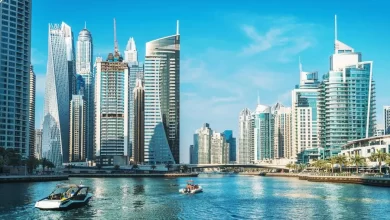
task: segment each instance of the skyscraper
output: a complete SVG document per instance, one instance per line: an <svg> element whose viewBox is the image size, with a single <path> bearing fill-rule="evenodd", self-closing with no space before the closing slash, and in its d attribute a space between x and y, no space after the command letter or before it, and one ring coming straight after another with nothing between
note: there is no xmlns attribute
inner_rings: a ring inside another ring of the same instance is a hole
<svg viewBox="0 0 390 220"><path fill-rule="evenodd" d="M73 94L76 94L76 69L74 44L73 33L71 27L63 22L61 26L66 47L66 55L68 64L69 90L69 100L71 100Z"/></svg>
<svg viewBox="0 0 390 220"><path fill-rule="evenodd" d="M254 129L254 162L257 162L265 160L274 158L274 138L273 140L274 130L273 117L270 106L262 105L259 102L254 113L255 126Z"/></svg>
<svg viewBox="0 0 390 220"><path fill-rule="evenodd" d="M274 119L274 158L286 158L290 159L296 156L292 154L292 113L290 107L286 107L279 103L277 103L272 110Z"/></svg>
<svg viewBox="0 0 390 220"><path fill-rule="evenodd" d="M320 138L321 144L325 149L324 153L326 159L340 152L340 147L349 141L373 136L375 132L376 122L375 91L375 84L373 80L372 61L362 62L361 53L355 52L353 48L339 41L336 33L335 38L335 51L330 60L330 71L324 75L323 80L320 86L320 92L318 102L320 133ZM337 28L337 21L335 18L335 25Z"/></svg>
<svg viewBox="0 0 390 220"><path fill-rule="evenodd" d="M31 33L31 16L32 12L31 5L32 0L21 0L17 1L2 1L0 4L0 23L1 35L0 72L0 113L0 146L7 148L12 148L19 151L22 155L26 157L30 155L29 148L29 97L30 71Z"/></svg>
<svg viewBox="0 0 390 220"><path fill-rule="evenodd" d="M298 154L308 149L314 149L319 147L318 140L318 116L317 112L318 90L320 82L318 80L318 72L303 72L301 63L299 60L300 82L292 92L292 148L291 157L295 158Z"/></svg>
<svg viewBox="0 0 390 220"><path fill-rule="evenodd" d="M211 140L213 132L208 123L205 123L202 128L201 128L197 130L196 131L194 135L193 156L193 163L196 164L210 164L211 160Z"/></svg>
<svg viewBox="0 0 390 220"><path fill-rule="evenodd" d="M35 129L35 158L40 159L38 160L42 159L42 129Z"/></svg>
<svg viewBox="0 0 390 220"><path fill-rule="evenodd" d="M92 36L89 30L88 31L85 24L84 29L80 31L77 42L76 67L76 71L84 80L84 91L83 95L86 102L86 151L87 151L86 155L89 160L93 159L94 155L94 134L95 126L94 119L95 121L94 100L94 78L92 57L93 55L93 43Z"/></svg>
<svg viewBox="0 0 390 220"><path fill-rule="evenodd" d="M87 157L86 156L86 103L82 95L73 95L70 105L70 131L69 138L70 136L69 155L69 162L78 162L85 161Z"/></svg>
<svg viewBox="0 0 390 220"><path fill-rule="evenodd" d="M233 137L233 131L231 130L226 130L223 132L224 138L225 136L226 141L229 145L229 162L235 162L237 161L236 152L236 139L237 138Z"/></svg>
<svg viewBox="0 0 390 220"><path fill-rule="evenodd" d="M36 81L36 77L32 66L30 66L30 82L29 101L29 156L35 157L35 151L36 153L35 146L35 99Z"/></svg>
<svg viewBox="0 0 390 220"><path fill-rule="evenodd" d="M190 164L194 164L194 145L190 145L189 152L189 162Z"/></svg>
<svg viewBox="0 0 390 220"><path fill-rule="evenodd" d="M64 23L60 24L49 24L48 51L47 73L46 78L44 115L42 141L42 157L46 158L55 164L57 167L62 166L62 162L67 162L69 158L68 154L69 140L69 125L70 87L71 86L70 79L70 66L68 62L69 54L71 46L69 46L69 37L70 27Z"/></svg>
<svg viewBox="0 0 390 220"><path fill-rule="evenodd" d="M146 43L145 69L144 73L145 87L145 161L149 163L165 164L166 163L180 163L180 71L180 36L177 25L177 34L154 40Z"/></svg>
<svg viewBox="0 0 390 220"><path fill-rule="evenodd" d="M253 152L254 142L254 119L252 114L250 110L246 108L240 112L239 117L239 132L238 136L239 140L238 149L239 147L238 154L238 163L243 164L248 164L252 162L253 162L254 158Z"/></svg>
<svg viewBox="0 0 390 220"><path fill-rule="evenodd" d="M131 37L128 42L126 48L125 52L124 50L125 57L124 61L128 63L129 69L129 91L133 91L136 85L136 79L140 79L142 84L143 82L144 84L143 68L143 64L139 63L138 60L138 56L135 42L134 38ZM136 110L132 107L129 109L130 121L130 131L131 131L129 140L131 149L129 153L129 156L133 156L134 150L134 125L134 110ZM130 95L129 98L129 106L135 106L134 105L134 95Z"/></svg>
<svg viewBox="0 0 390 220"><path fill-rule="evenodd" d="M115 28L116 30L115 19L114 22L114 38L115 48L114 53L109 53L106 61L97 60L96 66L95 85L95 108L96 112L95 117L96 127L95 140L97 163L104 165L112 165L116 164L120 165L124 165L128 163L129 149L129 113L129 96L131 93L129 90L129 83L128 64L124 62L122 57L119 53L116 37Z"/></svg>
<svg viewBox="0 0 390 220"><path fill-rule="evenodd" d="M390 134L390 106L385 106L383 107L384 111L384 115L383 113L384 121L384 126L385 134Z"/></svg>
<svg viewBox="0 0 390 220"><path fill-rule="evenodd" d="M225 137L222 133L214 132L211 137L210 156L210 164L225 164L229 162L229 145L226 141Z"/></svg>
<svg viewBox="0 0 390 220"><path fill-rule="evenodd" d="M144 108L144 104L145 100L144 93L144 89L142 84L142 80L138 78L137 81L136 86L133 91L134 103L134 107L133 105L134 111L134 119L133 117L134 125L133 130L130 131L134 133L134 140L133 145L134 149L134 153L133 155L135 164L136 163L141 163L141 164L145 162L145 160L144 153L145 155L144 146L144 129L145 131L144 120L145 115Z"/></svg>

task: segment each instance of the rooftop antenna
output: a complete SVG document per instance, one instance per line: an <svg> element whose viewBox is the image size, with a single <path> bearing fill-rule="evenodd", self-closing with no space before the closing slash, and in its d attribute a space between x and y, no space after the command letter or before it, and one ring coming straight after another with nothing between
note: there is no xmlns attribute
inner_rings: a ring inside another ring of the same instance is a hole
<svg viewBox="0 0 390 220"><path fill-rule="evenodd" d="M335 44L334 42L335 46L334 44L335 50L335 55L337 52L338 47L337 49L338 45L337 47L337 15L335 15L335 21L334 19L335 25L334 24L335 31L334 29L335 39Z"/></svg>
<svg viewBox="0 0 390 220"><path fill-rule="evenodd" d="M118 54L119 53L118 49L118 45L116 35L116 21L114 17L114 50L115 54Z"/></svg>
<svg viewBox="0 0 390 220"><path fill-rule="evenodd" d="M179 35L179 20L177 20L177 26L176 35Z"/></svg>

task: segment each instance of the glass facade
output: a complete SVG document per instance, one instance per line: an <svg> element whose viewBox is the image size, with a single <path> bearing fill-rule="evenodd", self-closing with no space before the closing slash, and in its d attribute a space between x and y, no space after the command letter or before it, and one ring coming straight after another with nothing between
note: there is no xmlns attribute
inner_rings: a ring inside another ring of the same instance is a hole
<svg viewBox="0 0 390 220"><path fill-rule="evenodd" d="M86 129L86 103L82 95L73 95L70 105L70 131L69 138L70 136L69 157L69 162L81 162L86 160L86 137L85 133Z"/></svg>
<svg viewBox="0 0 390 220"><path fill-rule="evenodd" d="M250 162L254 160L254 127L254 121L253 116L250 110L246 108L240 112L239 117L239 132L238 136L239 140L238 161L238 163L243 164L247 164L252 163Z"/></svg>
<svg viewBox="0 0 390 220"><path fill-rule="evenodd" d="M235 162L237 160L236 151L236 139L237 138L233 137L233 131L231 130L225 130L223 133L223 134L225 137L226 141L229 145L229 161L231 162Z"/></svg>
<svg viewBox="0 0 390 220"><path fill-rule="evenodd" d="M271 112L271 107L262 105L258 105L254 114L255 127L254 128L254 162L262 161L268 159L274 159L274 137L273 139L274 131L274 123L273 116Z"/></svg>
<svg viewBox="0 0 390 220"><path fill-rule="evenodd" d="M30 77L31 27L31 0L18 0L16 1L2 1L0 4L0 97L0 146L7 148L12 148L19 151L22 155L26 157L30 155L29 148L29 92Z"/></svg>
<svg viewBox="0 0 390 220"><path fill-rule="evenodd" d="M145 161L149 163L163 164L170 163L180 163L180 35L178 34L151 41L146 44L146 54L144 68L145 98Z"/></svg>
<svg viewBox="0 0 390 220"><path fill-rule="evenodd" d="M62 25L56 24L49 24L49 31L48 56L45 95L45 102L43 128L42 141L42 157L46 158L55 164L56 167L62 166L62 161L66 162L69 158L68 154L69 140L69 117L70 102L69 95L71 83L68 81L70 80L68 68L67 49L67 43L65 40L65 28L70 27L63 23Z"/></svg>

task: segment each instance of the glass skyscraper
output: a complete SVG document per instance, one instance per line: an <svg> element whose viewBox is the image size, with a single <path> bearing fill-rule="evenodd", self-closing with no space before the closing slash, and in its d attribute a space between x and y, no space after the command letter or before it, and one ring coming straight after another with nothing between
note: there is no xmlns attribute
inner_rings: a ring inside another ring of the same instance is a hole
<svg viewBox="0 0 390 220"><path fill-rule="evenodd" d="M15 1L2 1L0 4L0 41L1 45L0 58L0 146L7 148L12 148L19 151L22 155L26 157L31 154L29 151L29 118L30 66L31 38L31 16L32 12L31 5L32 0L17 0Z"/></svg>
<svg viewBox="0 0 390 220"><path fill-rule="evenodd" d="M320 138L321 146L325 148L325 158L328 158L340 152L340 147L349 141L373 136L375 132L376 122L375 89L375 84L373 80L372 61L362 62L361 53L355 52L353 48L335 39L335 51L330 60L330 71L323 76L323 81L320 86L320 92L318 102Z"/></svg>
<svg viewBox="0 0 390 220"><path fill-rule="evenodd" d="M82 95L73 95L70 105L70 131L69 138L70 136L69 157L69 162L81 162L86 160L86 132L85 134L86 128L86 103Z"/></svg>
<svg viewBox="0 0 390 220"><path fill-rule="evenodd" d="M176 35L165 37L151 41L146 44L146 51L144 75L145 89L145 162L158 164L175 163L180 163L180 36L178 30Z"/></svg>
<svg viewBox="0 0 390 220"><path fill-rule="evenodd" d="M248 164L252 162L253 162L254 158L254 150L253 152L254 144L254 119L252 114L250 110L246 108L240 112L239 116L239 120L238 147L239 148L238 153L238 163L241 164Z"/></svg>
<svg viewBox="0 0 390 220"><path fill-rule="evenodd" d="M35 105L36 85L36 76L33 70L33 66L30 66L30 82L29 101L29 156L34 157L35 157L35 109Z"/></svg>
<svg viewBox="0 0 390 220"><path fill-rule="evenodd" d="M76 85L80 86L79 82L84 83L83 95L86 102L86 152L86 156L88 160L92 160L95 154L94 149L94 135L95 125L94 121L95 117L94 104L94 78L92 57L93 55L93 43L92 36L88 29L87 30L86 25L83 30L81 30L78 36L77 44L76 63L76 70L77 74L83 78L83 82L78 80Z"/></svg>
<svg viewBox="0 0 390 220"><path fill-rule="evenodd" d="M46 158L55 164L57 167L62 166L62 162L67 162L69 158L68 154L69 152L69 126L70 92L71 80L69 67L70 69L71 67L68 62L71 55L69 55L71 46L67 36L71 33L70 27L67 24L63 23L61 25L57 24L49 24L48 58L45 93L45 102L43 128L42 141L42 157Z"/></svg>
<svg viewBox="0 0 390 220"><path fill-rule="evenodd" d="M223 132L224 138L225 136L226 141L229 145L229 161L232 162L236 162L237 158L236 157L236 139L237 138L233 137L233 131L231 130L226 130Z"/></svg>
<svg viewBox="0 0 390 220"><path fill-rule="evenodd" d="M268 159L274 159L274 141L273 137L274 133L274 123L273 116L271 111L271 107L263 105L258 104L254 114L255 127L254 128L254 162L262 161Z"/></svg>

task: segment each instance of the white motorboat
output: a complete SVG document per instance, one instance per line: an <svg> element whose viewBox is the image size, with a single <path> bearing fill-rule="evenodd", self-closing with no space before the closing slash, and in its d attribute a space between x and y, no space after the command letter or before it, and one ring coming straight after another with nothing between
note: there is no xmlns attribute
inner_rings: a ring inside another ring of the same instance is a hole
<svg viewBox="0 0 390 220"><path fill-rule="evenodd" d="M179 190L180 193L189 194L194 194L198 193L203 192L203 188L199 185L198 184L194 184L193 180L189 180L188 182L187 180L187 186L184 188Z"/></svg>
<svg viewBox="0 0 390 220"><path fill-rule="evenodd" d="M49 196L42 199L36 202L35 207L44 210L66 210L80 207L86 205L93 195L87 191L89 191L89 187L83 185L69 184L59 184L53 192Z"/></svg>

